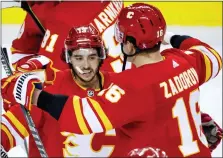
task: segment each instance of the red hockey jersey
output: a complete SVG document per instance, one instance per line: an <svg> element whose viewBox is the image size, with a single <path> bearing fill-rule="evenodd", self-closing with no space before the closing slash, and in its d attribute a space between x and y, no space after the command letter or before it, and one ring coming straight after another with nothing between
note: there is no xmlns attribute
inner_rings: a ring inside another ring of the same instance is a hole
<svg viewBox="0 0 223 158"><path fill-rule="evenodd" d="M86 2L80 1L82 2L63 2L58 5L51 12L48 17L46 25L47 30L44 38L42 42L39 54L45 55L53 61L53 67L60 70L67 69L68 65L64 61L64 50L63 52L64 45L64 41L67 36L69 31L73 26L77 26L91 24L97 29L98 29L101 34L104 41L105 46L109 49L108 54L109 59L105 61L102 67L102 70L106 70L110 72L121 72L121 67L122 62L119 57L121 53L120 45L115 42L114 35L114 24L120 12L123 7L123 1L105 1L101 2L97 1L93 2Z"/></svg>
<svg viewBox="0 0 223 158"><path fill-rule="evenodd" d="M66 126L70 128L70 130L61 130L61 134L63 138L63 157L71 156L92 157L109 157L115 149L117 131L113 129L102 133L83 135L78 134L72 131L72 124L70 124L73 120L74 113L73 109L73 105L67 106L65 111L62 112L58 121L61 127ZM72 71L69 69L61 72L57 72L56 80L55 80L53 86L49 86L44 90L52 94L71 95L77 95L81 97L91 97L96 96L100 89L95 89L87 88L83 87L76 82L73 75ZM115 74L106 72L101 72L102 81L103 87L107 87L110 83L110 78ZM88 114L93 112L89 109ZM88 109L87 105L85 108Z"/></svg>
<svg viewBox="0 0 223 158"><path fill-rule="evenodd" d="M115 40L114 35L114 24L121 10L124 6L122 1L117 2L113 1L111 2L107 1L99 2L76 2L46 2L38 4L34 4L32 8L36 16L37 16L41 23L47 30L44 36L31 17L28 14L24 23L21 28L18 37L12 42L12 61L15 66L17 62L22 62L22 60L26 60L25 56L29 56L35 54L41 54L46 56L50 58L54 63L54 68L61 70L68 68L63 58L64 54L63 53L64 41L67 36L68 32L72 26L91 24L100 31L106 47L109 49L107 58L102 66L102 70L113 72L121 72L122 68L122 58L120 58L121 51L120 46ZM126 68L127 69L132 67L131 63L128 62ZM26 45L27 41L29 41L29 45Z"/></svg>
<svg viewBox="0 0 223 158"><path fill-rule="evenodd" d="M36 145L33 137L30 133L28 126L22 111L20 105L15 105L11 107L9 111L8 111L2 115L1 124L1 143L6 151L8 151L12 148L19 145L26 151L25 140L26 137L29 136L28 157L40 157L40 155ZM31 111L31 115L38 131L47 153L49 157L62 157L62 136L61 138L58 122L47 113L41 110L35 106L33 106L33 110Z"/></svg>
<svg viewBox="0 0 223 158"><path fill-rule="evenodd" d="M40 46L41 43L44 36L44 35L40 30L37 25L29 14L27 14L27 15L24 22L21 27L19 32L17 38L13 40L12 45L12 63L14 64L23 57L38 53ZM34 13L38 18L41 24L45 27L46 18L47 16L46 15L52 8L56 6L59 2L46 2L42 3L34 3L32 7L32 9ZM27 45L27 40L30 43L28 44Z"/></svg>
<svg viewBox="0 0 223 158"><path fill-rule="evenodd" d="M48 30L44 36L29 15L27 15L26 19L21 29L17 39L13 40L12 51L12 62L16 65L17 61L26 60L26 56L29 56L35 54L42 54L50 58L54 62L53 66L60 70L65 69L69 66L62 60L61 56L63 56L62 51L64 41L70 28L75 25L79 25L88 23L92 23L96 28L100 30L105 40L106 47L109 47L109 55L112 52L117 53L112 57L108 61L113 61L113 57L116 61L116 57L120 54L120 49L115 42L114 37L114 23L117 17L123 6L123 2L109 2L106 1L102 2L54 2L46 2L39 4L35 4L32 8L34 12L40 21ZM110 64L112 65L116 65L111 67L109 63L107 64L103 64L103 69L114 71L116 72L121 71L120 60L118 60L118 64ZM91 135L86 142L90 143L92 139L100 136L95 136ZM112 144L111 147L104 147L102 151L106 150L112 151ZM39 117L38 113L45 114L40 111L32 115ZM114 132L110 131L105 135L114 135ZM82 11L86 11L86 14L77 14ZM32 149L34 144L31 143L29 147ZM98 151L102 145L99 145L99 147L94 150ZM87 92L85 90L83 97L85 97ZM92 151L90 145L89 147L89 151ZM36 155L36 153L29 153L32 155ZM15 113L15 117L22 117L18 116ZM29 45L27 46L27 41L29 41ZM90 9L94 7L94 10ZM48 115L44 116L48 118ZM44 16L47 14L49 16ZM91 10L91 13L88 11ZM94 15L92 11L95 13Z"/></svg>
<svg viewBox="0 0 223 158"><path fill-rule="evenodd" d="M190 38L181 43L180 49L168 49L162 52L164 60L160 62L142 66L136 69L128 70L122 73L114 75L111 79L111 83L109 87L101 92L95 97L81 98L77 96L70 96L64 107L63 113L70 116L70 120L67 124L67 117L60 118L61 130L63 131L84 134L97 133L119 127L122 133L118 135L118 142L112 156L126 156L129 151L135 148L139 148L145 146L157 147L165 151L169 157L184 157L188 156L209 157L211 156L205 136L202 131L201 126L201 120L199 104L199 86L206 82L217 75L222 67L222 62L221 58L216 51L206 44L194 38ZM67 107L73 106L72 110Z"/></svg>
<svg viewBox="0 0 223 158"><path fill-rule="evenodd" d="M24 22L21 27L17 37L12 43L12 62L15 67L16 63L27 56L33 55L38 53L40 45L44 35L35 23L31 16L28 13ZM29 131L27 127L27 124L20 107L18 106L14 106L2 116L3 119L1 131L1 142L7 151L14 147L18 145L22 146L25 151L24 142L24 138L28 136ZM57 156L57 157L62 155L62 151L60 147L59 148L60 143L56 144L59 140L58 127L57 121L50 116L46 113L39 109L34 106L34 112L30 113L34 119L34 122L38 124L41 117L41 126L38 126L40 136L43 142L47 152L49 156ZM37 16L43 26L45 26L46 13L48 12L60 2L58 1L54 2L29 2L35 15ZM37 149L33 137L29 135L29 142L28 146L29 150L28 156L33 157L40 157L39 151ZM51 143L56 145L56 147L52 147ZM53 139L58 136L58 140ZM51 131L48 129L56 129ZM27 41L30 43L27 45ZM3 121L6 120L6 122Z"/></svg>
<svg viewBox="0 0 223 158"><path fill-rule="evenodd" d="M72 156L86 156L107 157L111 155L114 150L116 142L116 132L118 132L113 129L103 133L84 135L77 134L70 131L58 130L62 123L72 127L73 126L69 124L71 116L65 112L63 113L61 118L65 119L67 121L55 120L45 112L35 107L32 107L35 109L30 112L34 121L47 152L49 156L63 157ZM2 130L2 143L4 147L7 151L13 147L17 145L23 146L24 138L29 135L29 131L26 122L19 106L13 106L7 113L3 115ZM96 95L99 91L99 89L89 89L83 87L76 82L72 72L69 68L68 70L62 71L56 73L56 78L53 85L46 88L45 91L55 94L70 95L77 95L83 97L92 97ZM102 78L102 83L104 87L108 87L110 83L110 78L114 73L101 72L100 74ZM30 147L29 156L31 157L33 156L38 157L39 155L38 151L33 140L32 135L30 140L29 149ZM73 106L69 106L68 109L73 111Z"/></svg>
<svg viewBox="0 0 223 158"><path fill-rule="evenodd" d="M105 45L108 49L108 54L107 58L102 66L101 70L112 72L121 72L122 68L122 58L120 58L121 50L120 45L115 41L114 34L114 24L120 12L123 7L123 2L121 1L117 2L113 1L111 2L107 1L99 2L80 2L46 2L39 4L35 4L32 9L40 21L42 25L46 28L46 32L44 36L40 30L34 22L32 18L28 14L24 23L21 28L18 37L13 41L12 48L12 61L15 66L17 62L27 61L26 57L35 54L39 54L44 55L51 59L54 63L53 67L59 70L63 70L68 68L67 64L64 61L64 54L63 49L64 45L64 41L69 31L73 26L91 24L98 29L102 36ZM127 62L126 70L132 67L131 63ZM26 45L27 41L29 41L29 45ZM86 14L82 14L83 11Z"/></svg>

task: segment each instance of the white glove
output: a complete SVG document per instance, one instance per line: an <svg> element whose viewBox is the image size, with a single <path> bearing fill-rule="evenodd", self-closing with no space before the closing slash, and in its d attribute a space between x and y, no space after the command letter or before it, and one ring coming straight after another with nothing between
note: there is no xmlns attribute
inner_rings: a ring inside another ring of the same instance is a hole
<svg viewBox="0 0 223 158"><path fill-rule="evenodd" d="M166 32L164 36L164 38L162 42L162 44L166 45L170 44L170 39L171 41L172 36L176 35L175 34L171 32Z"/></svg>

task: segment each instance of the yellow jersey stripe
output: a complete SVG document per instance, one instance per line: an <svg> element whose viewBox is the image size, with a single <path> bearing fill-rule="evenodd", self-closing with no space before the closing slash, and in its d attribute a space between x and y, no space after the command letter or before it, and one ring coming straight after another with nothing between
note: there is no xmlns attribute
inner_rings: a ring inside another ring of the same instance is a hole
<svg viewBox="0 0 223 158"><path fill-rule="evenodd" d="M194 50L193 49L197 51L201 54L203 55L204 59L206 72L205 73L205 82L206 82L211 78L212 74L212 62L209 57L200 50L198 46L194 46L190 48L190 49ZM208 48L206 47L205 47L206 49Z"/></svg>
<svg viewBox="0 0 223 158"><path fill-rule="evenodd" d="M209 49L217 59L219 63L219 71L222 67L222 59L218 53L213 49L209 48Z"/></svg>
<svg viewBox="0 0 223 158"><path fill-rule="evenodd" d="M9 140L10 145L10 149L14 147L14 140L12 135L8 129L5 125L1 123L1 128L6 134Z"/></svg>
<svg viewBox="0 0 223 158"><path fill-rule="evenodd" d="M23 137L27 137L29 134L27 130L26 129L18 119L9 111L8 110L5 114L11 121L16 128L21 134Z"/></svg>
<svg viewBox="0 0 223 158"><path fill-rule="evenodd" d="M81 111L80 98L78 96L74 96L73 99L73 105L77 121L78 124L83 134L90 134L90 133L84 119L83 115Z"/></svg>
<svg viewBox="0 0 223 158"><path fill-rule="evenodd" d="M203 55L205 63L205 67L206 71L205 76L205 82L206 82L210 79L212 74L212 72L211 68L212 70L211 66L211 62L209 58L204 54Z"/></svg>
<svg viewBox="0 0 223 158"><path fill-rule="evenodd" d="M23 52L23 51L16 49L12 47L10 49L12 54L14 54L16 52Z"/></svg>
<svg viewBox="0 0 223 158"><path fill-rule="evenodd" d="M10 82L15 78L21 75L23 73L16 73L16 74L9 77L8 77L4 83L1 88L2 88L2 89L6 87L6 85Z"/></svg>
<svg viewBox="0 0 223 158"><path fill-rule="evenodd" d="M11 104L11 102L5 99L3 99L3 103L4 102L8 104Z"/></svg>
<svg viewBox="0 0 223 158"><path fill-rule="evenodd" d="M114 128L113 127L110 121L106 115L98 102L90 98L88 98L92 105L95 110L103 123L106 130L110 130Z"/></svg>

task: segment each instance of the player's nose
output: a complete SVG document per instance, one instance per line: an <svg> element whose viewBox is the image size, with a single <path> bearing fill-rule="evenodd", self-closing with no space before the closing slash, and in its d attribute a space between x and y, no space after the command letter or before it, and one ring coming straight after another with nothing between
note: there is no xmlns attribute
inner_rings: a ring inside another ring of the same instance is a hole
<svg viewBox="0 0 223 158"><path fill-rule="evenodd" d="M90 67L89 61L88 60L84 60L83 67L86 69Z"/></svg>

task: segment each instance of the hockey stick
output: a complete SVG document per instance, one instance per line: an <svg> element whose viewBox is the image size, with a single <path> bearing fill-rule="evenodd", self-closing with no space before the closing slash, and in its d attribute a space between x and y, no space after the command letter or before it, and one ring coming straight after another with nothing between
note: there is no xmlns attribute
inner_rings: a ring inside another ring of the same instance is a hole
<svg viewBox="0 0 223 158"><path fill-rule="evenodd" d="M28 14L29 12L29 14L33 19L34 21L37 25L43 34L45 34L46 30L40 22L39 20L33 12L27 1L22 1L21 4L21 8L24 9Z"/></svg>
<svg viewBox="0 0 223 158"><path fill-rule="evenodd" d="M46 152L44 147L37 130L36 129L34 122L32 119L32 118L29 111L22 105L20 105L21 108L23 112L25 118L28 124L28 126L30 130L35 142L40 153L41 157L48 157L47 153ZM11 69L10 65L7 59L7 52L6 48L1 48L1 61L6 72L8 76L11 76L13 73Z"/></svg>
<svg viewBox="0 0 223 158"><path fill-rule="evenodd" d="M8 58L5 54L6 48L2 48L1 46L1 60L3 67L4 68L7 75L8 76L12 75L13 73L10 67Z"/></svg>
<svg viewBox="0 0 223 158"><path fill-rule="evenodd" d="M36 16L33 11L29 5L27 1L22 1L18 2L12 2L6 3L8 2L3 3L2 9L3 7L3 9L6 8L21 8L27 12L32 18L36 24L43 34L45 34L46 30L45 29L39 20Z"/></svg>
<svg viewBox="0 0 223 158"><path fill-rule="evenodd" d="M40 153L41 157L48 157L48 156L43 145L38 133L38 132L35 127L35 125L29 112L27 109L26 110L22 104L21 107L24 114L26 120L28 124L30 130L33 136L38 149ZM32 18L36 24L43 34L45 34L46 30L45 29L40 22L36 16L33 12L27 1L21 1L19 5L19 3L11 7L20 7L28 13ZM2 55L1 59L2 63L7 75L9 76L13 74L12 70L11 70L9 62L7 57L7 51L5 48L1 48L1 55Z"/></svg>

